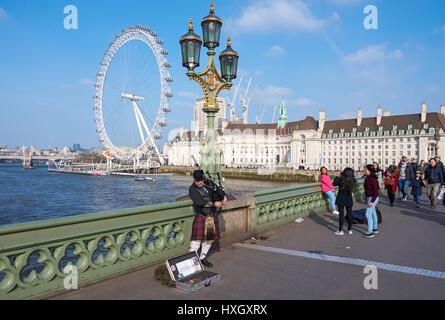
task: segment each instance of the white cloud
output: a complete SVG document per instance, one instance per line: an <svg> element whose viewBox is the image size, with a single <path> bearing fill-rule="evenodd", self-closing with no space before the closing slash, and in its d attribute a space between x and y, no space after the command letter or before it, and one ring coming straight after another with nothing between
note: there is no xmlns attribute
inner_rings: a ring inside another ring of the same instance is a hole
<svg viewBox="0 0 445 320"><path fill-rule="evenodd" d="M311 11L302 0L276 0L272 1L262 0L253 2L253 0L250 5L246 7L238 18L230 18L226 19L229 33L252 32L292 32L296 31L311 32L315 32L321 30L331 23L339 20L339 16L335 13L329 18L325 20L314 17Z"/></svg>
<svg viewBox="0 0 445 320"><path fill-rule="evenodd" d="M186 98L189 98L194 99L198 97L198 95L196 93L192 92L179 91L178 94L178 96Z"/></svg>
<svg viewBox="0 0 445 320"><path fill-rule="evenodd" d="M293 94L293 90L289 88L283 87L279 87L274 85L270 85L263 89L258 88L253 98L253 102L260 105L269 104L275 104L281 102L281 100L287 98Z"/></svg>
<svg viewBox="0 0 445 320"><path fill-rule="evenodd" d="M4 19L5 20L9 20L9 16L8 15L4 9L0 8L0 20Z"/></svg>
<svg viewBox="0 0 445 320"><path fill-rule="evenodd" d="M391 52L387 50L386 44L370 46L348 55L347 55L342 58L342 62L348 66L354 78L359 81L368 84L390 84L390 77L386 70L386 65L388 61L401 60L403 57L403 52L398 49Z"/></svg>
<svg viewBox="0 0 445 320"><path fill-rule="evenodd" d="M287 52L284 49L277 45L274 45L267 50L265 54L268 56L278 56L283 55Z"/></svg>
<svg viewBox="0 0 445 320"><path fill-rule="evenodd" d="M434 32L437 33L441 32L445 32L445 26L442 26L442 27L435 29Z"/></svg>
<svg viewBox="0 0 445 320"><path fill-rule="evenodd" d="M286 102L287 105L292 106L303 107L312 106L313 104L312 100L311 100L307 98L299 98L299 99L288 101L290 102Z"/></svg>
<svg viewBox="0 0 445 320"><path fill-rule="evenodd" d="M339 119L342 120L349 119L353 119L357 118L357 113L349 112L345 113L343 113L339 115Z"/></svg>
<svg viewBox="0 0 445 320"><path fill-rule="evenodd" d="M81 79L77 82L82 85L91 86L95 84L95 82L89 79L85 78Z"/></svg>
<svg viewBox="0 0 445 320"><path fill-rule="evenodd" d="M384 62L387 60L399 60L403 58L403 54L401 50L396 50L392 52L387 52L386 48L386 44L381 44L383 45L370 46L366 48L358 50L357 52L344 56L344 61L348 63L359 65L371 65Z"/></svg>
<svg viewBox="0 0 445 320"><path fill-rule="evenodd" d="M432 93L436 93L442 90L441 89L439 86L435 85L431 85L426 88L427 92Z"/></svg>
<svg viewBox="0 0 445 320"><path fill-rule="evenodd" d="M353 5L358 4L365 1L366 0L329 0L329 2L339 5L345 6L346 5Z"/></svg>

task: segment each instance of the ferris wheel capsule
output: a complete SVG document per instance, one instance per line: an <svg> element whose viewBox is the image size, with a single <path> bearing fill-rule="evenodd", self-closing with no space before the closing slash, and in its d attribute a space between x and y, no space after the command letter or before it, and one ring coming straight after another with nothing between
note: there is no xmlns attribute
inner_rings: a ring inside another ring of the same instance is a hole
<svg viewBox="0 0 445 320"><path fill-rule="evenodd" d="M158 36L156 35L158 34L154 31L151 31L150 34L151 35L154 37Z"/></svg>
<svg viewBox="0 0 445 320"><path fill-rule="evenodd" d="M173 95L171 92L167 92L166 91L165 96L170 98L174 96Z"/></svg>
<svg viewBox="0 0 445 320"><path fill-rule="evenodd" d="M163 40L159 39L158 40L157 38L155 42L160 45L162 45L163 44Z"/></svg>

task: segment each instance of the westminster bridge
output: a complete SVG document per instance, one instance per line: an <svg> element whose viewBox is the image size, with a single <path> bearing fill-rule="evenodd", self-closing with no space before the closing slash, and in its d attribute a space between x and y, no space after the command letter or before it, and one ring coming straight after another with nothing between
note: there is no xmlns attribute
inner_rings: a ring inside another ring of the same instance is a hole
<svg viewBox="0 0 445 320"><path fill-rule="evenodd" d="M154 269L168 258L187 252L194 211L189 200L174 203L10 226L0 228L0 299L199 299L390 299L445 299L445 252L444 241L445 211L443 205L434 210L428 209L426 198L422 199L422 209L415 208L411 202L399 202L391 209L383 196L379 204L384 220L379 233L374 239L363 239L367 226L354 224L352 235L336 236L338 217L327 212L327 203L319 183L257 192L252 195L242 195L227 204L220 219L221 239L214 247L209 260L216 266L212 269L222 274L222 280L193 294L163 286L154 279ZM373 265L378 273L378 287L366 288L366 269ZM63 273L75 266L79 290L66 290L65 279L73 274ZM364 208L363 181L360 181L354 194L355 209Z"/></svg>

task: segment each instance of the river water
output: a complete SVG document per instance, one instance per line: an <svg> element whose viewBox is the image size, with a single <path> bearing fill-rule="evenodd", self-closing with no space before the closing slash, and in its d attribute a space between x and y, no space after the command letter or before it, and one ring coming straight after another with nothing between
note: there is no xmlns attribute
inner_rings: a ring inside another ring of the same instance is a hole
<svg viewBox="0 0 445 320"><path fill-rule="evenodd" d="M144 181L139 182L130 177L114 176L107 176L99 177L73 174L53 173L49 172L43 167L36 170L26 170L16 165L0 164L0 226L36 221L47 220L63 217L105 212L151 205L173 202L178 198L187 194L192 181L192 177L180 176L156 175L157 182ZM294 185L297 183L226 179L226 186L229 193L248 193L260 190L277 188Z"/></svg>

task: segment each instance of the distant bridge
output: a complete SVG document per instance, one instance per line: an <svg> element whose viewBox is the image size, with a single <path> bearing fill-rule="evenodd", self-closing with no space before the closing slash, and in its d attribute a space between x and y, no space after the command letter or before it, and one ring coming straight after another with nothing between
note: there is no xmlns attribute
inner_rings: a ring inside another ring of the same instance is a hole
<svg viewBox="0 0 445 320"><path fill-rule="evenodd" d="M73 160L75 156L70 155L66 155L66 156L62 154L63 155L34 155L31 157L27 157L27 159L33 158L31 159L35 160L45 161L52 160ZM24 157L20 154L10 155L4 155L0 154L0 161L3 160L17 160L22 161Z"/></svg>

